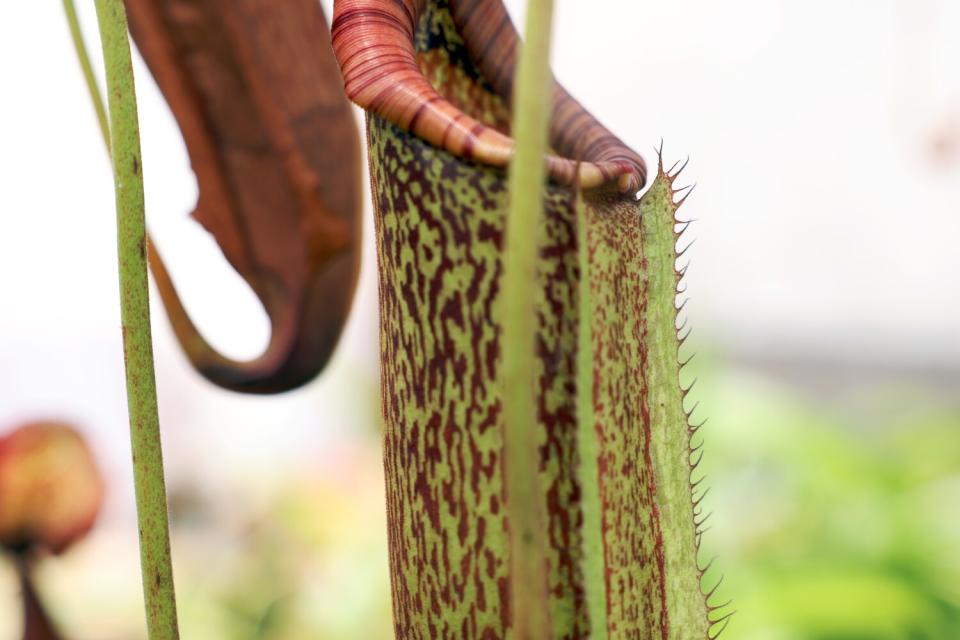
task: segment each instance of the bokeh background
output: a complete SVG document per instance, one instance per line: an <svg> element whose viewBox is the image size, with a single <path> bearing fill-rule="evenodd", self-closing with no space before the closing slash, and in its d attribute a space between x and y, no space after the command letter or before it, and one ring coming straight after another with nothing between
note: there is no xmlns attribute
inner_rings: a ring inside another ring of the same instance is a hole
<svg viewBox="0 0 960 640"><path fill-rule="evenodd" d="M558 0L554 63L561 79L610 127L651 159L662 137L668 162L691 157L685 176L699 185L681 212L693 219L688 311L697 355L684 377L698 376L696 418L709 418L704 468L713 490L705 502L713 514L702 558L718 557L707 581L727 577L719 591L738 611L725 637L754 640L960 639L960 251L960 4L951 0L756 0L647 2ZM189 370L158 304L154 311L161 408L173 518L173 550L184 638L346 639L391 637L378 415L375 263L368 226L366 262L350 326L330 368L308 388L278 398L246 398L214 389ZM29 419L52 417L75 422L89 439L110 482L106 508L93 534L65 555L42 563L39 587L68 637L89 640L144 638L122 377L111 176L58 1L9 3L0 9L0 400L0 431ZM175 124L142 64L137 62L149 221L190 311L208 339L238 359L258 354L267 341L267 319L204 231L187 217L197 192ZM19 638L18 586L0 558L0 640ZM92 2L79 3L92 51L98 55ZM521 22L523 1L506 1Z"/></svg>

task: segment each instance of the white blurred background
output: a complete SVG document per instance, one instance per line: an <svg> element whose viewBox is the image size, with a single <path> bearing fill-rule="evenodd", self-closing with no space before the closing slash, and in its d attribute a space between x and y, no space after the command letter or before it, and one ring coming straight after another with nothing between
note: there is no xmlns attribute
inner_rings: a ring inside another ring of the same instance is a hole
<svg viewBox="0 0 960 640"><path fill-rule="evenodd" d="M956 389L960 371L960 253L956 249L960 223L960 3L943 0L758 0L646 2L558 0L554 62L559 77L600 119L653 162L662 137L668 164L691 157L683 178L699 185L681 213L696 219L689 282L691 320L703 348L765 371L786 369L799 377L857 378L899 371L913 372L948 390ZM52 416L76 422L88 434L110 479L111 493L95 545L112 558L110 565L96 564L93 551L69 562L99 569L86 599L72 600L66 587L50 586L66 620L77 619L99 593L117 594L102 611L138 612L139 594L120 343L112 185L109 167L58 1L10 2L0 10L0 68L4 79L0 107L0 430L32 418ZM288 480L278 469L350 491L379 492L379 453L368 445L378 429L375 256L368 236L362 279L348 331L330 368L305 390L270 399L241 397L212 388L188 368L157 301L153 321L170 489L200 485L208 504L239 503L254 510ZM228 267L209 235L188 217L197 192L177 127L143 64L137 67L149 223L195 322L214 345L236 358L253 357L266 345L268 324L254 297ZM375 498L353 518L366 525L370 610L377 611L387 590L382 509ZM5 601L15 602L15 584L0 579L0 639L16 637L16 618L3 615ZM78 3L97 71L101 70L92 1ZM181 596L209 571L177 567ZM197 613L184 636L201 638L205 617ZM360 489L343 479L344 469L364 468ZM506 0L515 16L522 16L522 0Z"/></svg>

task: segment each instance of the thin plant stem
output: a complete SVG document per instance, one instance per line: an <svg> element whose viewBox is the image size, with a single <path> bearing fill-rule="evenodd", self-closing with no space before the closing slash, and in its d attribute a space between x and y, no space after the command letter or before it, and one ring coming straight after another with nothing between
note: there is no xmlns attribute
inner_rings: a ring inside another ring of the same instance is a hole
<svg viewBox="0 0 960 640"><path fill-rule="evenodd" d="M63 0L63 7L70 31L76 55L85 79L90 99L98 120L108 159L111 157L111 146L109 124L103 96L93 70L88 50L79 24L78 17L73 0ZM150 266L156 278L170 279L165 266L159 255L155 249L156 245L148 229L146 234ZM180 305L179 299L174 296L170 303ZM172 289L173 285L167 285ZM185 314L185 310L180 313Z"/></svg>
<svg viewBox="0 0 960 640"><path fill-rule="evenodd" d="M98 121L103 139L109 154L110 148L110 134L107 114L102 95L95 76L86 45L84 41L75 6L73 0L61 0L75 50Z"/></svg>
<svg viewBox="0 0 960 640"><path fill-rule="evenodd" d="M32 571L31 558L26 554L17 553L12 556L19 580L23 603L23 618L24 632L23 636L25 640L61 640L62 636L58 632L50 617L43 606L31 575Z"/></svg>
<svg viewBox="0 0 960 640"><path fill-rule="evenodd" d="M577 205L577 241L580 282L578 302L577 375L577 447L579 454L578 475L580 479L582 524L582 577L590 627L590 640L607 640L609 636L608 625L608 593L606 564L604 554L603 525L604 509L599 487L601 447L595 425L594 402L594 386L595 364L593 348L591 265L588 228L589 224L588 213L582 198L578 194Z"/></svg>
<svg viewBox="0 0 960 640"><path fill-rule="evenodd" d="M505 431L506 503L510 529L511 603L514 637L520 640L545 639L551 637L546 553L545 500L540 481L540 431L535 400L535 368L537 274L536 267L543 213L543 193L546 177L544 155L547 149L550 110L553 82L549 67L553 0L529 0L524 44L521 51L515 89L513 128L516 138L516 151L511 166L509 180L510 203L506 228L503 283L503 349L502 372Z"/></svg>
<svg viewBox="0 0 960 640"><path fill-rule="evenodd" d="M136 96L123 0L95 0L106 72L112 157L116 199L121 314L136 500L140 541L141 565L149 640L175 640L179 637L170 551L168 515L161 446L152 345L147 268L144 195Z"/></svg>

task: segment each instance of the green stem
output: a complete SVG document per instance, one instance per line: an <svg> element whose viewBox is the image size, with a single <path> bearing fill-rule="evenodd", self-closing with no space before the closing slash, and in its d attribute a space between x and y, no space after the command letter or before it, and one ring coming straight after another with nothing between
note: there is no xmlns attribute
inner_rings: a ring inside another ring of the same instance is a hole
<svg viewBox="0 0 960 640"><path fill-rule="evenodd" d="M516 81L513 126L516 138L516 150L509 177L510 204L505 237L503 288L504 311L502 376L504 396L506 491L510 531L511 583L511 608L515 638L522 640L550 637L545 529L545 500L539 481L541 433L538 424L534 390L536 335L535 301L537 294L536 266L543 215L543 192L546 176L544 157L547 148L552 84L549 62L553 0L529 0L524 44L521 53Z"/></svg>
<svg viewBox="0 0 960 640"><path fill-rule="evenodd" d="M134 479L140 539L141 563L149 640L173 640L179 638L170 552L168 520L153 359L147 274L144 199L136 99L125 11L122 0L95 0L102 43L107 80L112 154L116 199L121 313L134 472Z"/></svg>
<svg viewBox="0 0 960 640"><path fill-rule="evenodd" d="M73 0L63 0L63 7L76 53L98 121L103 139L107 147L108 153L110 149L110 135L106 109L93 69L83 37L76 10Z"/></svg>
<svg viewBox="0 0 960 640"><path fill-rule="evenodd" d="M595 383L594 379L595 365L593 350L593 307L595 303L591 295L591 263L588 232L589 218L582 198L578 197L576 205L577 219L577 246L580 277L578 304L577 371L577 442L579 467L577 472L580 480L582 518L582 567L585 597L590 623L590 640L608 640L608 602L606 561L604 555L603 524L604 511L599 484L600 472L599 463L602 451L595 426L594 401Z"/></svg>

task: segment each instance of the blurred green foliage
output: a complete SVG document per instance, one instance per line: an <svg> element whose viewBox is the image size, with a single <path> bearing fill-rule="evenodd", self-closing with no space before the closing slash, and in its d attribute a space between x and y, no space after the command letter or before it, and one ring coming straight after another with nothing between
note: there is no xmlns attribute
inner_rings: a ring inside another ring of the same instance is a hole
<svg viewBox="0 0 960 640"><path fill-rule="evenodd" d="M380 458L375 452L379 441L370 438L368 453L349 458L341 468L304 474L293 472L251 509L231 512L220 505L196 504L180 517L182 541L177 569L184 605L183 628L185 637L220 638L227 640L303 640L311 637L332 640L392 638L391 610Z"/></svg>
<svg viewBox="0 0 960 640"><path fill-rule="evenodd" d="M716 598L733 597L737 613L728 630L728 638L754 640L949 640L960 638L960 510L960 409L952 398L902 384L863 384L853 393L820 379L806 391L732 369L713 369L708 365L699 372L699 397L711 422L703 429L708 449L702 468L713 488L706 507L715 511L703 548L703 557L720 556L704 583L710 588L724 571L726 578Z"/></svg>

